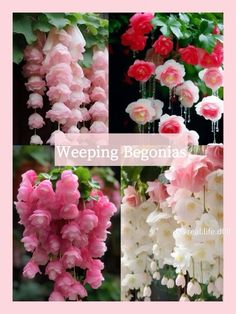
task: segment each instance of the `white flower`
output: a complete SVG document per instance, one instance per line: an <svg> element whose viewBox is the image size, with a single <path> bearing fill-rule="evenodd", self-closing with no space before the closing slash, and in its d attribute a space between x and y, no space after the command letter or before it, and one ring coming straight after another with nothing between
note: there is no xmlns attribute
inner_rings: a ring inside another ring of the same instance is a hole
<svg viewBox="0 0 236 314"><path fill-rule="evenodd" d="M150 270L154 273L157 269L157 265L156 261L152 261L150 265Z"/></svg>
<svg viewBox="0 0 236 314"><path fill-rule="evenodd" d="M190 301L187 295L186 294L182 294L179 300L180 301Z"/></svg>
<svg viewBox="0 0 236 314"><path fill-rule="evenodd" d="M195 108L198 115L202 116L206 119L215 122L221 119L222 114L224 110L223 109L223 101L219 98L215 96L206 96L208 97L204 97L201 102L198 103Z"/></svg>
<svg viewBox="0 0 236 314"><path fill-rule="evenodd" d="M191 297L193 297L195 294L196 293L195 288L194 281L192 280L188 282L187 287L187 294Z"/></svg>
<svg viewBox="0 0 236 314"><path fill-rule="evenodd" d="M218 169L218 170L211 172L206 178L206 180L208 184L208 190L214 191L215 192L221 195L223 195L223 171L222 169Z"/></svg>
<svg viewBox="0 0 236 314"><path fill-rule="evenodd" d="M185 227L180 227L182 228L178 228L173 232L173 236L175 240L176 246L191 249L194 243L195 243L193 234L192 229Z"/></svg>
<svg viewBox="0 0 236 314"><path fill-rule="evenodd" d="M168 278L164 276L163 277L161 281L161 285L166 286L168 281Z"/></svg>
<svg viewBox="0 0 236 314"><path fill-rule="evenodd" d="M196 295L200 295L202 291L201 287L198 281L196 280L194 280L194 285L195 293Z"/></svg>
<svg viewBox="0 0 236 314"><path fill-rule="evenodd" d="M176 278L176 282L175 280L176 286L182 286L180 287L184 288L186 284L186 281L184 275L180 273L180 275L179 273L177 277Z"/></svg>
<svg viewBox="0 0 236 314"><path fill-rule="evenodd" d="M171 255L174 259L173 265L176 269L177 272L181 272L181 271L185 272L185 271L189 266L190 264L191 254L188 249L176 247L175 246L173 254L172 252Z"/></svg>
<svg viewBox="0 0 236 314"><path fill-rule="evenodd" d="M153 275L153 279L158 280L160 280L160 273L158 272L154 272Z"/></svg>
<svg viewBox="0 0 236 314"><path fill-rule="evenodd" d="M170 289L174 287L174 281L171 277L170 280L169 278L166 285L167 287L168 288Z"/></svg>
<svg viewBox="0 0 236 314"><path fill-rule="evenodd" d="M42 145L43 143L43 142L40 137L41 136L39 136L35 134L36 135L32 135L30 140L30 144L38 145Z"/></svg>
<svg viewBox="0 0 236 314"><path fill-rule="evenodd" d="M204 210L203 203L202 205L201 201L193 197L187 197L189 198L180 199L175 205L173 209L173 211L175 214L175 219L180 223L193 224L196 220L196 219L200 217Z"/></svg>
<svg viewBox="0 0 236 314"><path fill-rule="evenodd" d="M215 284L215 286L218 291L222 296L223 292L223 280L222 276L220 276L216 279Z"/></svg>
<svg viewBox="0 0 236 314"><path fill-rule="evenodd" d="M143 292L143 296L146 297L150 297L152 292L150 287L149 286L145 286Z"/></svg>

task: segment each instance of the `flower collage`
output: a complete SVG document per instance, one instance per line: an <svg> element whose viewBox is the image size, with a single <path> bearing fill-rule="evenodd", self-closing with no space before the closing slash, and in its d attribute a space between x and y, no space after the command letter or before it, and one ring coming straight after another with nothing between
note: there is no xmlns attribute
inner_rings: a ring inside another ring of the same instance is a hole
<svg viewBox="0 0 236 314"><path fill-rule="evenodd" d="M176 13L144 12L122 13L13 13L13 242L13 301L22 301L223 301L223 238L224 234L223 205L223 140L224 116L223 13ZM76 135L131 134L152 136L186 136L186 153L184 157L175 157L167 164L121 165L79 164L56 165L55 151L58 136Z"/></svg>

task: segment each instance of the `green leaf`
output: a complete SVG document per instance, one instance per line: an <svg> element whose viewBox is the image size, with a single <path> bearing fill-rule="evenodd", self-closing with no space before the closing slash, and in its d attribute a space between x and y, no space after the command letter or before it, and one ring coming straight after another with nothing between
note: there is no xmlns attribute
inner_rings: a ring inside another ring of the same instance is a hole
<svg viewBox="0 0 236 314"><path fill-rule="evenodd" d="M78 176L79 182L85 183L89 183L87 182L89 181L91 176L90 177L90 173L88 169L83 167L78 167L78 169L77 167L75 171L74 169L74 173Z"/></svg>
<svg viewBox="0 0 236 314"><path fill-rule="evenodd" d="M94 189L100 189L100 186L98 182L91 180L92 181L88 181L89 186Z"/></svg>
<svg viewBox="0 0 236 314"><path fill-rule="evenodd" d="M86 68L90 68L92 64L92 49L88 49L84 52L83 56L83 60L79 63L83 63L81 64Z"/></svg>
<svg viewBox="0 0 236 314"><path fill-rule="evenodd" d="M170 28L174 35L179 39L183 37L183 33L181 31L179 27L174 26L170 26Z"/></svg>
<svg viewBox="0 0 236 314"><path fill-rule="evenodd" d="M171 33L169 27L166 25L165 25L161 27L160 30L162 34L166 37L169 37Z"/></svg>
<svg viewBox="0 0 236 314"><path fill-rule="evenodd" d="M206 35L202 34L199 37L199 41L200 47L204 49L209 53L211 53L216 43L216 37L211 34Z"/></svg>
<svg viewBox="0 0 236 314"><path fill-rule="evenodd" d="M51 179L51 175L47 173L40 173L38 176L38 180L41 181L47 179L45 180L50 180Z"/></svg>
<svg viewBox="0 0 236 314"><path fill-rule="evenodd" d="M165 26L166 24L167 23L159 18L161 17L157 17L153 18L151 22L154 27L159 26Z"/></svg>
<svg viewBox="0 0 236 314"><path fill-rule="evenodd" d="M26 41L28 44L32 44L37 38L35 34L33 32L32 25L32 21L29 15L25 14L17 14L17 13L13 15L13 33L17 34L21 34L25 36Z"/></svg>
<svg viewBox="0 0 236 314"><path fill-rule="evenodd" d="M66 18L64 13L45 13L45 14L47 17L50 24L54 26L58 29L62 29L63 28L67 25L71 24L70 20Z"/></svg>
<svg viewBox="0 0 236 314"><path fill-rule="evenodd" d="M188 15L184 13L179 13L180 20L184 22L185 23L189 23L190 19Z"/></svg>
<svg viewBox="0 0 236 314"><path fill-rule="evenodd" d="M17 64L19 64L23 59L23 51L27 44L23 35L19 34L14 34L13 37L13 62Z"/></svg>
<svg viewBox="0 0 236 314"><path fill-rule="evenodd" d="M38 30L42 32L49 32L51 28L51 26L49 22L48 23L48 18L44 15L46 14L39 14L38 19L33 25L33 29L36 30Z"/></svg>

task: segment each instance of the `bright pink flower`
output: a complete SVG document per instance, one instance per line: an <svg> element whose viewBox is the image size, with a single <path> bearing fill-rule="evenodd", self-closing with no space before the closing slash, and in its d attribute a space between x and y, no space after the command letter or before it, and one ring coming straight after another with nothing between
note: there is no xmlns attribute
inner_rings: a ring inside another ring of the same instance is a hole
<svg viewBox="0 0 236 314"><path fill-rule="evenodd" d="M37 237L34 235L28 235L30 236L26 236L22 238L21 242L25 243L24 244L25 250L29 252L33 252L37 247L39 242Z"/></svg>
<svg viewBox="0 0 236 314"><path fill-rule="evenodd" d="M38 247L34 252L32 258L33 261L39 265L45 265L47 264L49 259L48 254L43 248Z"/></svg>
<svg viewBox="0 0 236 314"><path fill-rule="evenodd" d="M70 241L79 240L80 238L80 230L78 224L77 225L74 221L63 226L61 230L62 238L63 239L68 239Z"/></svg>
<svg viewBox="0 0 236 314"><path fill-rule="evenodd" d="M51 86L48 91L47 94L48 98L49 96L49 101L53 102L53 103L57 102L61 102L63 103L69 100L71 94L71 90L70 89L66 84L61 83L55 86Z"/></svg>
<svg viewBox="0 0 236 314"><path fill-rule="evenodd" d="M51 221L51 215L49 211L43 210L35 210L31 216L30 215L29 220L32 226L34 226L36 228L44 228L49 226Z"/></svg>
<svg viewBox="0 0 236 314"><path fill-rule="evenodd" d="M63 273L63 274L57 277L55 284L55 290L61 292L63 296L68 297L69 292L71 287L75 284L75 280L70 273L66 272Z"/></svg>
<svg viewBox="0 0 236 314"><path fill-rule="evenodd" d="M60 214L61 218L68 220L66 219L74 219L78 217L79 213L77 205L73 204L69 204L64 206L63 206L60 211Z"/></svg>
<svg viewBox="0 0 236 314"><path fill-rule="evenodd" d="M39 268L37 264L33 261L31 259L25 266L23 270L23 276L29 279L33 279L37 273L41 273Z"/></svg>
<svg viewBox="0 0 236 314"><path fill-rule="evenodd" d="M60 292L54 290L50 295L49 297L49 301L65 301L64 297L63 296Z"/></svg>
<svg viewBox="0 0 236 314"><path fill-rule="evenodd" d="M108 133L108 128L105 124L104 122L100 121L95 121L91 124L90 128L90 132L93 133Z"/></svg>
<svg viewBox="0 0 236 314"><path fill-rule="evenodd" d="M184 119L180 116L178 116L174 115L170 116L167 114L166 114L161 117L159 125L159 133L171 133L169 134L176 133L181 133L185 131L186 131L186 127L184 124Z"/></svg>
<svg viewBox="0 0 236 314"><path fill-rule="evenodd" d="M88 233L94 229L98 224L98 218L92 210L88 209L84 209L81 213L80 217L79 218L79 225L81 230L87 233Z"/></svg>
<svg viewBox="0 0 236 314"><path fill-rule="evenodd" d="M55 281L59 275L61 275L64 271L62 263L59 261L52 261L48 263L46 268L45 270L45 274L48 275L49 279Z"/></svg>
<svg viewBox="0 0 236 314"><path fill-rule="evenodd" d="M212 67L212 68L205 69L199 72L199 76L201 80L203 80L207 87L211 88L214 91L218 90L223 84L223 72L222 68L216 68Z"/></svg>
<svg viewBox="0 0 236 314"><path fill-rule="evenodd" d="M125 189L124 190L124 196L122 200L122 203L127 203L131 206L134 207L139 206L141 202L139 194L135 189L134 187L130 186L129 186Z"/></svg>
<svg viewBox="0 0 236 314"><path fill-rule="evenodd" d="M130 19L130 23L134 30L141 34L146 34L150 32L153 28L151 21L154 17L153 13L135 13Z"/></svg>
<svg viewBox="0 0 236 314"><path fill-rule="evenodd" d="M101 102L98 101L94 103L89 110L89 113L93 120L99 120L105 122L107 121L108 115L108 110L105 104Z"/></svg>
<svg viewBox="0 0 236 314"><path fill-rule="evenodd" d="M173 49L173 41L168 37L164 37L166 36L161 35L154 43L152 46L154 49L155 53L160 55L164 57L166 57Z"/></svg>
<svg viewBox="0 0 236 314"><path fill-rule="evenodd" d="M214 122L220 120L221 117L223 112L223 101L219 98L215 96L209 96L204 98L203 98L201 102L199 102L196 106L196 110L197 114L204 117L205 119L210 120Z"/></svg>
<svg viewBox="0 0 236 314"><path fill-rule="evenodd" d="M199 64L198 63L198 50L195 46L189 45L185 48L181 48L180 47L179 52L181 56L182 61L183 61L188 64L195 65Z"/></svg>
<svg viewBox="0 0 236 314"><path fill-rule="evenodd" d="M87 283L94 289L96 289L100 287L104 279L100 270L95 268L96 269L88 269L86 272L85 284L86 283Z"/></svg>
<svg viewBox="0 0 236 314"><path fill-rule="evenodd" d="M45 200L47 203L50 202L54 201L55 195L55 193L52 186L52 182L49 180L43 180L43 181L39 183L36 187L34 191L34 196L39 199Z"/></svg>
<svg viewBox="0 0 236 314"><path fill-rule="evenodd" d="M212 162L214 168L219 168L223 169L223 158L224 146L221 144L208 144L206 150L206 155L208 159Z"/></svg>
<svg viewBox="0 0 236 314"><path fill-rule="evenodd" d="M80 298L83 298L87 296L87 292L83 285L79 282L77 281L70 287L69 292L69 300L77 300L77 299L78 294Z"/></svg>
<svg viewBox="0 0 236 314"><path fill-rule="evenodd" d="M166 186L158 181L154 181L152 182L148 181L147 184L148 184L148 188L146 192L148 193L151 201L159 203L164 201L168 196L168 194L166 190Z"/></svg>
<svg viewBox="0 0 236 314"><path fill-rule="evenodd" d="M172 59L167 61L164 64L157 67L155 72L156 74L156 79L160 80L160 82L162 86L166 86L171 89L172 88L180 84L184 81L183 78L185 74L185 71L184 66Z"/></svg>
<svg viewBox="0 0 236 314"><path fill-rule="evenodd" d="M46 76L47 85L50 87L52 86L56 86L61 83L69 86L71 85L73 77L72 75L71 68L68 64L64 63L59 63L61 64L57 64L51 67L47 75Z"/></svg>
<svg viewBox="0 0 236 314"><path fill-rule="evenodd" d="M31 78L30 76L27 83L25 83L26 88L28 91L37 93L41 95L43 95L45 90L46 90L46 84L44 80L39 76L32 76Z"/></svg>
<svg viewBox="0 0 236 314"><path fill-rule="evenodd" d="M136 31L132 28L129 28L121 37L121 41L122 45L126 46L130 46L130 49L136 51L140 51L144 49L146 44L147 38L147 36L145 36Z"/></svg>
<svg viewBox="0 0 236 314"><path fill-rule="evenodd" d="M175 93L179 96L179 101L180 101L182 106L189 108L191 108L195 102L196 103L199 99L199 90L198 88L192 81L188 80L181 84L182 85L177 86Z"/></svg>
<svg viewBox="0 0 236 314"><path fill-rule="evenodd" d="M223 59L223 48L221 43L217 43L213 50L214 51L210 54L203 49L199 48L198 49L199 61L199 65L205 68L218 67L219 67L222 65Z"/></svg>
<svg viewBox="0 0 236 314"><path fill-rule="evenodd" d="M57 254L59 252L60 248L60 240L58 236L53 234L49 236L47 240L48 250L51 254Z"/></svg>
<svg viewBox="0 0 236 314"><path fill-rule="evenodd" d="M130 66L128 72L128 76L135 78L138 81L146 82L154 73L155 69L155 67L154 63L141 60L135 60L134 64Z"/></svg>
<svg viewBox="0 0 236 314"><path fill-rule="evenodd" d="M220 35L220 30L218 26L219 25L215 25L213 29L212 34L218 35L219 33Z"/></svg>
<svg viewBox="0 0 236 314"><path fill-rule="evenodd" d="M63 254L62 259L63 264L66 269L75 267L76 266L80 266L82 262L82 258L81 253L79 249L75 247L71 247Z"/></svg>
<svg viewBox="0 0 236 314"><path fill-rule="evenodd" d="M46 114L46 118L48 118L53 122L57 121L58 123L62 124L66 123L66 121L71 115L71 111L68 107L63 104L65 103L63 103L58 102L53 105L51 110L49 110Z"/></svg>
<svg viewBox="0 0 236 314"><path fill-rule="evenodd" d="M34 109L41 108L43 107L43 99L42 95L41 95L37 93L31 93L29 96L29 98L27 102L28 108L30 108L30 107Z"/></svg>
<svg viewBox="0 0 236 314"><path fill-rule="evenodd" d="M103 256L107 249L106 244L102 241L99 239L91 237L89 241L89 250L91 257L95 258L99 258Z"/></svg>
<svg viewBox="0 0 236 314"><path fill-rule="evenodd" d="M135 102L130 103L127 107L126 110L126 111L130 116L130 118L134 121L139 124L144 125L148 122L152 121L156 114L152 104L153 104L151 99L140 99Z"/></svg>
<svg viewBox="0 0 236 314"><path fill-rule="evenodd" d="M37 64L41 64L43 60L44 59L43 54L40 48L35 45L27 45L24 51L24 58L27 62L28 63L33 62L31 63Z"/></svg>

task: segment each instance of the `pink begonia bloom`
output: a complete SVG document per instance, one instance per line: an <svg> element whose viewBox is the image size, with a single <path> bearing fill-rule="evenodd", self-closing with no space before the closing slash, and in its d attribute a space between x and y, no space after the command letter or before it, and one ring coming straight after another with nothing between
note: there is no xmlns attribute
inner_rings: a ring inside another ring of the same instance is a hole
<svg viewBox="0 0 236 314"><path fill-rule="evenodd" d="M104 89L106 89L107 85L107 76L106 71L102 70L96 70L93 74L92 78L92 82L93 86L99 86L103 88Z"/></svg>
<svg viewBox="0 0 236 314"><path fill-rule="evenodd" d="M79 249L75 247L71 247L66 251L65 251L62 257L62 261L64 266L66 269L70 269L76 266L80 266L82 262L82 258L81 253Z"/></svg>
<svg viewBox="0 0 236 314"><path fill-rule="evenodd" d="M35 145L42 145L43 143L43 142L40 137L41 136L36 135L32 135L30 139L30 144Z"/></svg>
<svg viewBox="0 0 236 314"><path fill-rule="evenodd" d="M49 301L65 301L64 297L63 296L60 292L54 290L50 295L49 297Z"/></svg>
<svg viewBox="0 0 236 314"><path fill-rule="evenodd" d="M76 280L74 279L70 273L66 272L65 271L62 275L58 276L56 280L55 287L56 291L59 291L63 296L68 297L69 291L70 291L70 287L74 284L75 284Z"/></svg>
<svg viewBox="0 0 236 314"><path fill-rule="evenodd" d="M166 61L164 64L157 67L155 73L156 73L156 77L160 82L162 86L166 86L171 89L176 86L180 84L184 81L183 78L185 74L185 70L183 65L179 63L178 63L174 60L173 59Z"/></svg>
<svg viewBox="0 0 236 314"><path fill-rule="evenodd" d="M192 81L188 80L189 81L185 81L184 83L177 87L175 93L179 96L179 100L182 106L189 108L191 108L195 102L196 103L199 99L199 90L198 88Z"/></svg>
<svg viewBox="0 0 236 314"><path fill-rule="evenodd" d="M72 285L69 290L69 300L74 300L74 301L78 299L77 296L79 295L80 298L83 298L87 296L87 292L83 285L79 282L78 281Z"/></svg>
<svg viewBox="0 0 236 314"><path fill-rule="evenodd" d="M51 215L49 211L43 210L35 210L31 216L30 215L29 220L31 224L31 225L37 228L43 228L48 227L51 221Z"/></svg>
<svg viewBox="0 0 236 314"><path fill-rule="evenodd" d="M199 135L196 131L192 130L187 130L188 141L188 145L191 146L195 146L199 144Z"/></svg>
<svg viewBox="0 0 236 314"><path fill-rule="evenodd" d="M31 76L33 77L29 77L27 84L26 82L25 84L27 91L38 93L38 94L43 95L45 90L46 90L46 84L44 80L41 77L37 76Z"/></svg>
<svg viewBox="0 0 236 314"><path fill-rule="evenodd" d="M90 129L90 133L107 133L108 131L108 127L103 123L105 122L99 121L95 121L91 124Z"/></svg>
<svg viewBox="0 0 236 314"><path fill-rule="evenodd" d="M46 77L47 84L49 87L58 85L58 84L62 83L67 85L70 86L73 78L70 65L69 65L65 63L59 63L61 64L57 64L51 67Z"/></svg>
<svg viewBox="0 0 236 314"><path fill-rule="evenodd" d="M164 103L162 101L158 100L152 99L152 107L153 107L155 111L155 115L152 120L151 122L155 122L153 121L158 120L161 118L163 112L162 108L164 107Z"/></svg>
<svg viewBox="0 0 236 314"><path fill-rule="evenodd" d="M122 203L128 203L130 206L135 207L140 205L141 201L139 193L136 191L134 187L129 185L125 190L124 188L124 197L122 199Z"/></svg>
<svg viewBox="0 0 236 314"><path fill-rule="evenodd" d="M88 109L84 107L83 107L79 108L79 109L82 115L83 121L89 121L91 118L90 114Z"/></svg>
<svg viewBox="0 0 236 314"><path fill-rule="evenodd" d="M92 238L91 238L89 242L89 249L90 255L94 258L99 258L103 256L107 249L105 242L101 241L100 239Z"/></svg>
<svg viewBox="0 0 236 314"><path fill-rule="evenodd" d="M48 237L47 242L47 248L49 252L53 254L57 254L59 252L61 244L60 241L59 237L56 235L52 234Z"/></svg>
<svg viewBox="0 0 236 314"><path fill-rule="evenodd" d="M168 194L166 190L166 186L158 181L147 181L148 187L149 188L145 191L148 193L151 200L151 201L159 203L164 201L168 196Z"/></svg>
<svg viewBox="0 0 236 314"><path fill-rule="evenodd" d="M182 133L186 131L187 130L185 124L184 125L184 120L181 116L171 115L166 114L162 116L159 123L159 133L170 133L168 134L177 133Z"/></svg>
<svg viewBox="0 0 236 314"><path fill-rule="evenodd" d="M62 238L62 239L66 239L70 241L77 240L79 240L80 236L80 230L78 224L77 225L74 221L63 226L61 230Z"/></svg>
<svg viewBox="0 0 236 314"><path fill-rule="evenodd" d="M88 233L94 229L98 224L98 218L92 210L88 209L84 209L81 213L80 217L79 218L79 225L80 229L86 233Z"/></svg>
<svg viewBox="0 0 236 314"><path fill-rule="evenodd" d="M71 94L71 90L70 89L66 84L61 83L55 86L50 87L47 93L47 95L49 99L50 102L63 102L63 103L69 100Z"/></svg>
<svg viewBox="0 0 236 314"><path fill-rule="evenodd" d="M102 102L106 100L107 96L105 90L101 87L95 86L97 87L94 87L90 96L91 100L95 102L98 101L102 101Z"/></svg>
<svg viewBox="0 0 236 314"><path fill-rule="evenodd" d="M32 258L33 261L39 265L43 265L43 266L47 264L49 259L48 254L43 248L39 248L39 246L34 252Z"/></svg>
<svg viewBox="0 0 236 314"><path fill-rule="evenodd" d="M63 187L65 187L72 190L74 189L78 189L79 184L78 181L78 176L74 174L71 170L64 170L61 175L61 181L57 181L61 183L63 183ZM78 192L79 194L79 191Z"/></svg>
<svg viewBox="0 0 236 314"><path fill-rule="evenodd" d="M69 204L64 206L63 206L60 211L60 214L61 218L68 220L66 219L74 219L78 217L79 213L77 205L73 204Z"/></svg>
<svg viewBox="0 0 236 314"><path fill-rule="evenodd" d="M71 64L71 68L73 76L79 79L83 79L88 80L84 77L84 73L82 67L76 62L72 62ZM83 80L82 81L83 83Z"/></svg>
<svg viewBox="0 0 236 314"><path fill-rule="evenodd" d="M46 71L47 68L47 70L51 67L58 64L63 63L70 64L71 62L71 56L69 52L67 47L60 43L59 43L53 47L51 51L47 54L45 59L43 62L43 66Z"/></svg>
<svg viewBox="0 0 236 314"><path fill-rule="evenodd" d="M44 200L47 202L52 201L50 200L54 201L55 195L55 193L53 189L52 182L49 180L44 180L38 184L35 189L33 194L36 198Z"/></svg>
<svg viewBox="0 0 236 314"><path fill-rule="evenodd" d="M171 167L165 173L166 178L170 181L171 185L175 186L179 188L184 188L192 192L200 192L203 187L205 183L205 179L208 174L212 171L212 164L206 156L194 155L189 154L185 159L181 158L177 159L177 158L173 160Z"/></svg>
<svg viewBox="0 0 236 314"><path fill-rule="evenodd" d="M69 117L63 127L63 131L67 131L68 133L68 129L72 126L77 126L78 122L82 122L83 121L83 117L81 111L78 109L73 109L71 110L71 114L70 119Z"/></svg>
<svg viewBox="0 0 236 314"><path fill-rule="evenodd" d="M31 93L29 96L29 98L27 102L28 108L30 108L30 107L34 109L41 108L43 107L43 99L42 95L41 95L37 93Z"/></svg>
<svg viewBox="0 0 236 314"><path fill-rule="evenodd" d="M80 131L77 126L73 125L67 129L67 133L79 134L80 132Z"/></svg>
<svg viewBox="0 0 236 314"><path fill-rule="evenodd" d="M72 57L72 60L76 62L79 60L83 60L83 53L85 50L85 48L86 42L80 30L77 25L70 25L65 27L65 31L71 36L71 40L70 44L68 48Z"/></svg>
<svg viewBox="0 0 236 314"><path fill-rule="evenodd" d="M223 158L224 148L223 144L208 144L205 153L207 157L212 163L214 168L219 168L223 169Z"/></svg>
<svg viewBox="0 0 236 314"><path fill-rule="evenodd" d="M59 130L55 130L55 131L51 133L50 137L47 141L46 143L51 145L55 145L55 135L57 134L64 135L64 133L63 132Z"/></svg>
<svg viewBox="0 0 236 314"><path fill-rule="evenodd" d="M48 118L53 122L57 121L58 123L62 124L66 123L66 121L71 115L71 110L63 103L58 102L53 105L51 110L49 110L46 114L46 118Z"/></svg>
<svg viewBox="0 0 236 314"><path fill-rule="evenodd" d="M40 77L44 75L44 70L41 64L29 63L28 62L24 64L22 68L22 75L26 78L28 78L32 76L40 76Z"/></svg>
<svg viewBox="0 0 236 314"><path fill-rule="evenodd" d="M196 109L197 114L204 117L205 119L210 120L214 122L220 120L223 112L223 101L219 98L215 96L207 96L202 99L202 101L197 104L195 109Z"/></svg>
<svg viewBox="0 0 236 314"><path fill-rule="evenodd" d="M29 279L33 279L37 273L41 273L39 268L37 264L33 261L30 260L25 266L23 270L23 276Z"/></svg>
<svg viewBox="0 0 236 314"><path fill-rule="evenodd" d="M41 64L44 58L43 54L40 48L35 45L29 45L25 48L24 53L24 58L26 61L28 63Z"/></svg>
<svg viewBox="0 0 236 314"><path fill-rule="evenodd" d="M39 114L35 112L36 113L31 114L28 119L28 124L30 129L37 129L42 128L45 123L42 116Z"/></svg>
<svg viewBox="0 0 236 314"><path fill-rule="evenodd" d="M89 268L86 272L85 284L86 283L87 283L94 289L96 289L100 287L104 278L100 270L95 268L90 270Z"/></svg>
<svg viewBox="0 0 236 314"><path fill-rule="evenodd" d="M103 70L108 67L108 51L106 47L104 50L104 51L99 50L94 52L93 57L93 69L96 70Z"/></svg>
<svg viewBox="0 0 236 314"><path fill-rule="evenodd" d="M130 118L138 124L144 125L148 122L152 121L156 115L156 112L152 105L152 100L148 99L140 99L135 102L130 103L127 107L126 110L126 111L130 116Z"/></svg>
<svg viewBox="0 0 236 314"><path fill-rule="evenodd" d="M21 239L21 242L25 243L24 244L25 250L29 252L33 252L37 247L39 242L37 237L34 235L28 235L30 236L26 236Z"/></svg>
<svg viewBox="0 0 236 314"><path fill-rule="evenodd" d="M208 68L203 70L199 72L199 78L204 81L204 82L208 88L212 89L214 91L218 90L222 85L223 87L223 70L221 67L217 68L213 68L215 67L211 68Z"/></svg>
<svg viewBox="0 0 236 314"><path fill-rule="evenodd" d="M84 93L82 92L73 91L71 94L69 99L66 104L70 109L74 109L72 108L78 109L80 105L84 103L85 97Z"/></svg>
<svg viewBox="0 0 236 314"><path fill-rule="evenodd" d="M89 114L90 114L93 120L99 120L105 122L107 122L106 121L108 117L108 110L105 104L97 101L97 102L94 103L89 110Z"/></svg>
<svg viewBox="0 0 236 314"><path fill-rule="evenodd" d="M81 127L80 132L81 133L89 133L89 132L88 128L84 127Z"/></svg>
<svg viewBox="0 0 236 314"><path fill-rule="evenodd" d="M49 279L55 281L57 277L63 273L64 271L64 269L62 263L59 261L50 261L47 265L45 270L45 274L48 275Z"/></svg>
<svg viewBox="0 0 236 314"><path fill-rule="evenodd" d="M35 183L37 179L37 175L35 171L33 170L30 170L26 171L23 175L22 173L22 177L23 181L28 181L32 184L36 184Z"/></svg>

